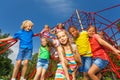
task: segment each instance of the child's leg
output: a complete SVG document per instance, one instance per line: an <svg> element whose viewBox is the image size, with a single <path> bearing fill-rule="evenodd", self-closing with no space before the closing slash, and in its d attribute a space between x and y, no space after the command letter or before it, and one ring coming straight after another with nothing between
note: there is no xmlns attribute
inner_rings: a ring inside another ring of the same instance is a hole
<svg viewBox="0 0 120 80"><path fill-rule="evenodd" d="M89 80L88 71L90 68L92 64L92 58L90 57L82 57L83 62L82 60L83 64L83 79L85 80Z"/></svg>
<svg viewBox="0 0 120 80"><path fill-rule="evenodd" d="M95 58L93 61L93 65L92 66L89 70L88 73L91 79L94 80L100 80L100 76L99 76L95 74L99 73L100 70L105 68L107 66L108 62L109 61L98 58Z"/></svg>
<svg viewBox="0 0 120 80"><path fill-rule="evenodd" d="M73 79L71 80L76 80L76 74L75 70L72 74Z"/></svg>
<svg viewBox="0 0 120 80"><path fill-rule="evenodd" d="M44 62L44 66L42 67L42 71L41 75L40 80L45 80L45 76L46 70L47 70L49 65L48 60L45 64Z"/></svg>
<svg viewBox="0 0 120 80"><path fill-rule="evenodd" d="M42 73L42 68L40 66L38 69L37 67L37 71L36 74L34 78L34 80L39 80L40 79L41 71Z"/></svg>
<svg viewBox="0 0 120 80"><path fill-rule="evenodd" d="M91 79L94 80L99 80L98 76L96 74L99 70L100 72L100 68L94 64L93 64L89 70L88 73Z"/></svg>
<svg viewBox="0 0 120 80"><path fill-rule="evenodd" d="M18 72L22 61L21 60L17 60L15 65L14 68L12 76L12 78L16 78L17 76L17 74Z"/></svg>
<svg viewBox="0 0 120 80"><path fill-rule="evenodd" d="M23 65L21 77L23 77L23 80L25 78L25 74L27 70L29 60L24 60L24 64Z"/></svg>
<svg viewBox="0 0 120 80"><path fill-rule="evenodd" d="M40 80L45 80L45 77L46 69L42 68L42 71Z"/></svg>

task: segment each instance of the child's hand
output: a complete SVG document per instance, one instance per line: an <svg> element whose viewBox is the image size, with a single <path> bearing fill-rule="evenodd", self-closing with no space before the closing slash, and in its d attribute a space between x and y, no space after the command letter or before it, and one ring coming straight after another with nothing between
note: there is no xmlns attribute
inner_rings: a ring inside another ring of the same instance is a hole
<svg viewBox="0 0 120 80"><path fill-rule="evenodd" d="M64 62L67 67L68 67L68 62L65 58L64 61Z"/></svg>
<svg viewBox="0 0 120 80"><path fill-rule="evenodd" d="M0 40L0 43L2 43L2 40Z"/></svg>
<svg viewBox="0 0 120 80"><path fill-rule="evenodd" d="M51 35L50 38L53 38Z"/></svg>
<svg viewBox="0 0 120 80"><path fill-rule="evenodd" d="M114 51L116 55L120 56L120 50L115 49Z"/></svg>

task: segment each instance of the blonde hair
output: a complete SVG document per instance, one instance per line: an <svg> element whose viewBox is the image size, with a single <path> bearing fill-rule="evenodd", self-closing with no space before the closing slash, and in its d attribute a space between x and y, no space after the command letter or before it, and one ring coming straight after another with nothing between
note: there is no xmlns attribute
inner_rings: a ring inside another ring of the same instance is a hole
<svg viewBox="0 0 120 80"><path fill-rule="evenodd" d="M26 20L22 22L21 29L25 29L28 25L28 24L32 26L34 25L32 21L28 20Z"/></svg>

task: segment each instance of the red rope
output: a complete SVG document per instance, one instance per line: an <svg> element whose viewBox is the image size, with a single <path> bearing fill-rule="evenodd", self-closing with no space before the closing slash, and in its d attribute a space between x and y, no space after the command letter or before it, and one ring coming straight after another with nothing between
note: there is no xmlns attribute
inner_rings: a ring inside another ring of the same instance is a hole
<svg viewBox="0 0 120 80"><path fill-rule="evenodd" d="M12 40L2 42L0 45L0 47L5 46L5 48L4 49L0 51L0 55L3 53L16 43L18 41L15 39L10 39Z"/></svg>

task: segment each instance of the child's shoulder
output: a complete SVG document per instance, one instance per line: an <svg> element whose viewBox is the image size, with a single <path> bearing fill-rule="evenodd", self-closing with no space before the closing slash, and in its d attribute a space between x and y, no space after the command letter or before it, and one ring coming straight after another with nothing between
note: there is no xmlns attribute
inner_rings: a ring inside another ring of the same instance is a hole
<svg viewBox="0 0 120 80"><path fill-rule="evenodd" d="M83 34L87 34L87 31L83 30L79 33Z"/></svg>

